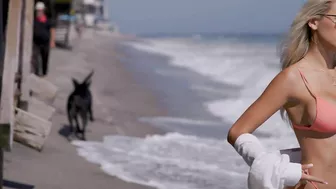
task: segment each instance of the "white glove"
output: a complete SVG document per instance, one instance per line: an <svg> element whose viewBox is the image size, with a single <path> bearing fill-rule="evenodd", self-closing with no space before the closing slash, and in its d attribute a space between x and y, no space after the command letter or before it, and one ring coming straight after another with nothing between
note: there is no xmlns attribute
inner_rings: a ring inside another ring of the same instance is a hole
<svg viewBox="0 0 336 189"><path fill-rule="evenodd" d="M289 160L289 156L286 154L281 155L279 151L271 153L267 152L263 146L260 142L253 134L246 133L239 136L234 145L234 147L238 153L242 156L245 161L250 167L248 179L248 189L282 189L286 186L294 186L298 183L301 178L302 174L302 169L301 164L297 163L291 163Z"/></svg>

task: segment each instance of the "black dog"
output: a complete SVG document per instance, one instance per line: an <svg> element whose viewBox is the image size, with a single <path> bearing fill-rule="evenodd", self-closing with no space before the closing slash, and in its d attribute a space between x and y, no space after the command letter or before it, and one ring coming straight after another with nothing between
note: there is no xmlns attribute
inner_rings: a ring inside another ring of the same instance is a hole
<svg viewBox="0 0 336 189"><path fill-rule="evenodd" d="M88 121L88 114L91 121L94 121L92 110L92 97L91 93L89 89L91 82L91 78L94 72L93 69L90 74L86 77L82 83L79 83L76 79L72 78L72 79L74 86L74 91L69 95L67 103L67 109L68 117L70 125L70 129L71 135L73 132L73 121L75 121L76 125L76 129L75 133L82 133L82 139L86 141L86 135L85 137L87 123ZM78 120L78 116L80 116L82 120L82 129L80 128Z"/></svg>

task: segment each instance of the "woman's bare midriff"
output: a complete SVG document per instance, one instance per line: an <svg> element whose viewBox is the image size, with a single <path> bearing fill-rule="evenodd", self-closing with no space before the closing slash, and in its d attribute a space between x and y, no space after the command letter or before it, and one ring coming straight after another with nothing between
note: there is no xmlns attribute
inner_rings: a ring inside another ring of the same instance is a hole
<svg viewBox="0 0 336 189"><path fill-rule="evenodd" d="M300 145L302 157L301 164L308 164L312 163L314 166L309 169L309 174L328 182L328 185L323 184L315 183L318 189L336 189L336 134L328 134L318 133L313 131L309 131L295 130L296 135L298 139ZM307 184L299 184L292 189L315 189L315 188L312 184L308 182ZM289 188L287 189L291 189L293 188Z"/></svg>

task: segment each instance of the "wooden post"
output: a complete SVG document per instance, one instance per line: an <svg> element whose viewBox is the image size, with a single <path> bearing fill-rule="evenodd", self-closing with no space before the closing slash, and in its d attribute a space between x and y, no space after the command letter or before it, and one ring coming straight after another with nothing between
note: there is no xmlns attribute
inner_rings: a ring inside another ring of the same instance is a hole
<svg viewBox="0 0 336 189"><path fill-rule="evenodd" d="M4 166L3 168L4 164L4 152L2 148L0 148L0 189L3 189L3 174Z"/></svg>
<svg viewBox="0 0 336 189"><path fill-rule="evenodd" d="M4 60L3 54L4 55L4 22L3 14L5 14L6 13L1 13L0 16L0 66L1 64L0 68L4 67L3 66ZM0 148L0 189L4 188L3 187L3 150L4 149ZM3 2L4 1L0 0L0 10L3 11L4 11ZM0 88L0 92L1 94L1 90Z"/></svg>
<svg viewBox="0 0 336 189"><path fill-rule="evenodd" d="M1 56L0 62L1 64L0 69L1 83L0 114L0 188L3 189L3 168L4 154L3 149L6 148L11 150L13 138L14 106L13 108L14 98L14 85L15 75L18 64L18 57L20 34L20 27L22 4L22 0L11 0L9 3L8 11L3 6L3 0L1 0L0 7L3 12L1 14L0 41L1 39L0 58ZM3 15L5 14L7 18L6 38L4 37L4 33L3 22L4 22ZM4 3L7 4L8 2Z"/></svg>
<svg viewBox="0 0 336 189"><path fill-rule="evenodd" d="M0 70L3 66L4 60L4 42L5 44L4 35L4 14L6 14L2 12L0 15ZM0 3L0 10L3 11L5 10L3 1L1 0ZM1 94L1 87L0 89L0 96Z"/></svg>
<svg viewBox="0 0 336 189"><path fill-rule="evenodd" d="M28 104L27 104L30 97L30 91L28 81L28 76L30 75L31 67L32 48L33 44L32 43L33 31L33 27L34 5L34 0L25 0L24 13L24 18L23 23L24 21L23 42L23 50L22 54L23 58L22 62L21 79L21 87L20 87L22 95L20 101L20 106L25 106L26 108Z"/></svg>
<svg viewBox="0 0 336 189"><path fill-rule="evenodd" d="M18 66L19 49L21 20L22 4L22 0L10 0L8 10L8 14L6 34L6 42L4 63L2 73L2 88L0 102L0 129L1 137L0 146L10 150L12 149L13 137L14 111L14 92L16 88L14 81Z"/></svg>

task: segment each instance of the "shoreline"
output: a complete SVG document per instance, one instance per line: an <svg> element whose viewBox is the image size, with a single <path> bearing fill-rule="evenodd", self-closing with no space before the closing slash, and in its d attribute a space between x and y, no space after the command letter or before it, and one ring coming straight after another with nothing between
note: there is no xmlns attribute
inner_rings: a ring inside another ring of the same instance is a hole
<svg viewBox="0 0 336 189"><path fill-rule="evenodd" d="M208 104L216 101L235 97L239 94L240 88L236 86L212 80L207 77L187 68L175 65L169 61L174 61L173 57L157 52L147 51L123 44L116 46L127 55L122 59L129 71L134 73L137 79L143 82L145 87L159 97L158 102L168 110L168 117L155 118L143 119L166 132L179 132L188 135L195 135L200 137L221 139L226 138L226 134L231 124L229 120L225 120L220 116L216 115L208 109ZM215 125L209 129L206 124ZM200 123L204 124L201 128Z"/></svg>
<svg viewBox="0 0 336 189"><path fill-rule="evenodd" d="M37 152L16 142L14 143L12 152L5 153L4 178L12 183L22 183L33 188L53 189L58 188L74 188L89 189L93 188L108 189L112 186L119 189L146 189L151 187L125 182L115 177L108 175L102 171L98 165L90 163L78 155L76 147L69 142L66 137L69 132L68 122L66 114L66 100L72 89L71 76L80 81L94 68L95 72L93 76L91 87L94 102L93 109L93 113L95 117L95 122L89 122L88 126L87 141L102 141L103 137L107 135L121 135L137 137L146 137L147 135L162 134L166 134L163 130L139 121L138 118L142 117L163 116L167 115L167 111L157 103L157 97L139 83L118 59L117 56L123 56L123 53L115 51L115 46L118 41L126 39L106 35L94 34L96 35L83 38L79 45L71 51L59 49L53 49L51 53L50 66L50 72L47 79L57 86L59 90L53 106L57 110L52 119L53 124L51 133L46 141L44 148L42 152Z"/></svg>

